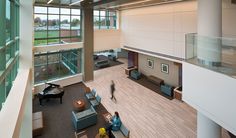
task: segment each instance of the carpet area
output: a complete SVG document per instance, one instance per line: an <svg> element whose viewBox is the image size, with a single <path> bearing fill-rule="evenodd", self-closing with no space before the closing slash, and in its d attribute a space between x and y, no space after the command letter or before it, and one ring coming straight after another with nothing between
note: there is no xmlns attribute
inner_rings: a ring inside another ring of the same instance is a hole
<svg viewBox="0 0 236 138"><path fill-rule="evenodd" d="M132 78L133 77L128 76L127 78L128 78L147 88L157 93L170 100L174 99L172 98L174 97L171 97L167 95L166 95L160 91L160 86L157 85L149 81L148 80L146 76L144 75L143 74L141 78L137 80Z"/></svg>
<svg viewBox="0 0 236 138"><path fill-rule="evenodd" d="M125 64L117 60L116 61L110 60L107 56L101 55L99 55L97 59L94 60L94 70L96 70L103 69L103 68L99 68L95 66L95 63L102 60L109 60L109 64L111 65L107 66L108 67L110 67L122 64ZM105 68L106 68L105 66L104 69Z"/></svg>
<svg viewBox="0 0 236 138"><path fill-rule="evenodd" d="M86 104L86 109L89 108L90 104L88 100L85 98L85 94L84 89L85 85L82 83L78 83L66 87L64 88L65 92L63 98L63 102L61 105L59 99L50 99L49 101L43 100L43 106L40 106L39 103L38 98L33 99L33 112L42 111L43 113L43 120L44 126L43 133L41 136L37 136L37 138L73 138L75 137L74 132L75 132L74 127L72 123L72 118L73 102L74 100L83 99L85 100ZM106 122L105 121L102 115L107 112L107 111L101 103L96 110L98 114L98 119L97 124L84 129L88 138L94 138L97 133L99 128L104 127Z"/></svg>

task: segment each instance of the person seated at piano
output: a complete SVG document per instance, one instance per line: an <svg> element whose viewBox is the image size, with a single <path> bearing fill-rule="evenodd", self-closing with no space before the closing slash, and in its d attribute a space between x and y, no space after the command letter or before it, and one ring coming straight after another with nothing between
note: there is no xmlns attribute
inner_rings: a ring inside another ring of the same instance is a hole
<svg viewBox="0 0 236 138"><path fill-rule="evenodd" d="M114 131L118 131L120 129L121 123L120 117L118 112L115 112L114 117L113 115L110 121L109 120L109 124L106 128L106 132L107 130L110 138L111 136L111 130Z"/></svg>

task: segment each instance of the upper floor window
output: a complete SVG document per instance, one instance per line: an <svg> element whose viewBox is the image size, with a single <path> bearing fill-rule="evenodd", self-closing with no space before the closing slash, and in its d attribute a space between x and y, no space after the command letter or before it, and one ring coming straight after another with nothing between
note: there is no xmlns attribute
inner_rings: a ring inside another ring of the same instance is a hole
<svg viewBox="0 0 236 138"><path fill-rule="evenodd" d="M105 10L107 11L101 10L94 10L94 28L97 29L116 29L116 20L117 22L116 12L114 11L109 11Z"/></svg>
<svg viewBox="0 0 236 138"><path fill-rule="evenodd" d="M40 45L45 45L62 43L66 43L77 42L81 41L81 27L80 29L81 23L81 14L80 9L63 8L47 7L35 6L34 9L34 44L35 46Z"/></svg>

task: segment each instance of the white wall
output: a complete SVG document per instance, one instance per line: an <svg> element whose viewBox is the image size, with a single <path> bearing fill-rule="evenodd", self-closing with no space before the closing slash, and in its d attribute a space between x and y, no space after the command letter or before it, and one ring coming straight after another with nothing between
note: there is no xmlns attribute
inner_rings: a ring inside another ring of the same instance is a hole
<svg viewBox="0 0 236 138"><path fill-rule="evenodd" d="M149 7L133 9L129 10L125 10L121 12L121 46L127 46L149 51L150 51L182 58L186 57L185 56L185 33L197 33L197 1L183 1L185 2L180 2L169 4L160 5ZM230 4L230 0L223 0L223 36L230 37L236 37L236 26L235 28L236 20L236 5Z"/></svg>
<svg viewBox="0 0 236 138"><path fill-rule="evenodd" d="M178 66L174 65L174 62L169 61L157 58L142 54L139 54L138 60L139 70L142 73L148 76L148 75L152 75L157 77L163 79L165 83L170 85L173 86L178 86L179 83L178 78L179 73L178 70ZM161 72L161 63L164 63L169 65L169 72L168 74ZM154 68L149 68L147 65L147 59L151 59L154 60Z"/></svg>
<svg viewBox="0 0 236 138"><path fill-rule="evenodd" d="M203 114L234 134L236 134L236 107L235 109L236 102L235 97L236 99L235 85L236 87L236 79L226 75L209 70L201 67L184 62L183 65L183 100L190 105Z"/></svg>
<svg viewBox="0 0 236 138"><path fill-rule="evenodd" d="M112 29L100 29L102 30L95 29L94 32L94 49L95 53L97 51L109 50L110 49L120 48L120 30Z"/></svg>
<svg viewBox="0 0 236 138"><path fill-rule="evenodd" d="M122 11L121 13L122 19L121 17L122 39L122 45L133 47L163 54L170 55L177 57L184 58L185 54L185 33L196 32L197 22L196 16L196 12L197 6L196 1L190 1L188 2L180 2L178 3L161 5L149 7L136 9Z"/></svg>

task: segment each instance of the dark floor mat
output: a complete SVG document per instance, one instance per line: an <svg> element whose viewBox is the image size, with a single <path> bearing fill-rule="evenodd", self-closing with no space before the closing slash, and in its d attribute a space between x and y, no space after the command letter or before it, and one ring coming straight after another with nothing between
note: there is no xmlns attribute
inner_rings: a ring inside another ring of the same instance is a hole
<svg viewBox="0 0 236 138"><path fill-rule="evenodd" d="M128 78L147 88L157 93L170 100L174 99L173 98L173 97L166 95L160 91L160 86L157 85L149 81L148 80L146 76L142 75L142 77L141 78L137 80L132 78L133 77L128 76L127 78Z"/></svg>
<svg viewBox="0 0 236 138"><path fill-rule="evenodd" d="M42 111L43 113L43 121L44 125L43 132L42 136L38 136L38 138L73 138L75 137L74 132L75 132L74 127L72 123L72 119L73 101L79 99L84 99L86 103L86 107L87 109L90 105L85 96L84 87L86 86L82 83L79 83L64 87L65 93L63 97L63 102L61 105L59 99L51 99L48 101L43 100L43 106L40 106L39 103L38 98L33 99L33 112ZM107 112L107 111L101 103L96 110L98 114L98 117L97 124L89 127L84 130L87 132L85 132L88 137L89 138L94 138L97 133L98 133L99 128L104 127L105 127L105 123L106 123L102 115Z"/></svg>

